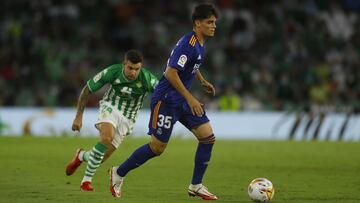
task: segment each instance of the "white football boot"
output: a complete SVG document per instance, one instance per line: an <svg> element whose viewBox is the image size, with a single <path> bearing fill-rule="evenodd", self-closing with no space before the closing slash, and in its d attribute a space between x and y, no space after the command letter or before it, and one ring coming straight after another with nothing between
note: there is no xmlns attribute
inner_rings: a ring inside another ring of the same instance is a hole
<svg viewBox="0 0 360 203"><path fill-rule="evenodd" d="M111 167L108 172L109 172L110 180L110 192L113 194L111 195L118 198L121 197L121 189L123 182L124 178L119 176L116 171L118 167Z"/></svg>
<svg viewBox="0 0 360 203"><path fill-rule="evenodd" d="M194 185L190 184L188 188L188 192L189 196L196 197L194 196L198 196L200 197L204 200L216 200L218 199L217 196L209 192L207 188L204 185L200 184Z"/></svg>

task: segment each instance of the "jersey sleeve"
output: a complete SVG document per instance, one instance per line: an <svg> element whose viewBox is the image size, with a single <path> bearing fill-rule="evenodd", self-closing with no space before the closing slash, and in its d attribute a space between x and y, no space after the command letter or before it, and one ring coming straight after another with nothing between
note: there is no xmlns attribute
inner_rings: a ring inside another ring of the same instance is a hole
<svg viewBox="0 0 360 203"><path fill-rule="evenodd" d="M114 80L117 71L119 71L119 67L113 65L104 69L100 72L98 73L92 78L87 81L87 85L90 91L93 92L97 91L98 90L104 86L105 84L110 83Z"/></svg>
<svg viewBox="0 0 360 203"><path fill-rule="evenodd" d="M158 83L158 78L154 75L148 70L144 68L142 68L143 74L144 72L144 77L141 78L144 78L142 82L146 86L146 90L149 92L153 92L155 88Z"/></svg>
<svg viewBox="0 0 360 203"><path fill-rule="evenodd" d="M149 71L149 76L148 85L149 89L148 87L149 92L154 92L155 88L157 85L159 81L157 77L151 73Z"/></svg>
<svg viewBox="0 0 360 203"><path fill-rule="evenodd" d="M169 58L167 66L170 67L175 68L180 71L183 71L187 62L189 62L191 59L194 47L190 45L187 41L188 40L181 39L183 40L180 40L176 47L173 50Z"/></svg>

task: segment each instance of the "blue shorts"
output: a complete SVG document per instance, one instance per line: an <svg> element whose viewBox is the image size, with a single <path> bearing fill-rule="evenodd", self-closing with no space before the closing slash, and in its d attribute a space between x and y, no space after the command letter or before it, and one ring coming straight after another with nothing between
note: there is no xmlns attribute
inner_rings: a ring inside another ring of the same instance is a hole
<svg viewBox="0 0 360 203"><path fill-rule="evenodd" d="M208 122L209 120L205 113L200 117L193 115L190 108L186 102L179 105L173 106L161 101L151 102L151 114L149 123L148 127L149 127L148 135L153 135L162 142L167 143L171 135L174 124L178 121L191 131L192 128L201 124Z"/></svg>

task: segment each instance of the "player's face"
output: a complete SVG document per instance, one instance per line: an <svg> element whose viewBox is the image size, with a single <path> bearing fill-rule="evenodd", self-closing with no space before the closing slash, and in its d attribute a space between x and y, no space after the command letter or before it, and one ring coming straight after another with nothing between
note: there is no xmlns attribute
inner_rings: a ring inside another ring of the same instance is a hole
<svg viewBox="0 0 360 203"><path fill-rule="evenodd" d="M142 66L142 62L141 64L140 62L135 64L128 60L125 60L124 63L124 74L126 78L130 80L134 80L138 77L140 70Z"/></svg>
<svg viewBox="0 0 360 203"><path fill-rule="evenodd" d="M216 27L216 17L212 15L211 17L205 19L199 20L198 19L197 26L199 27L202 34L207 37L213 37L215 33Z"/></svg>

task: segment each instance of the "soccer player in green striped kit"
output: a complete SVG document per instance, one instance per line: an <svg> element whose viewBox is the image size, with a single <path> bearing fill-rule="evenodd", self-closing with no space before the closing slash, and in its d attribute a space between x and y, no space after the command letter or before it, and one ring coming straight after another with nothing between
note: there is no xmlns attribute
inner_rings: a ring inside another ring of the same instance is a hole
<svg viewBox="0 0 360 203"><path fill-rule="evenodd" d="M90 94L98 90L106 84L110 84L110 87L105 94L100 102L100 108L97 122L94 126L100 131L100 141L94 145L92 149L87 151L80 148L76 152L74 158L67 164L66 171L67 176L72 175L82 162L87 163L85 174L79 188L83 191L93 191L92 183L92 179L98 167L112 154L127 135L131 134L137 116L138 110L143 106L143 101L147 93L152 92L159 81L154 75L144 68L142 68L143 62L143 57L140 51L135 50L131 50L126 53L122 64L114 64L106 68L89 80L88 80L79 97L76 116L71 127L73 131L81 131L83 113Z"/></svg>

